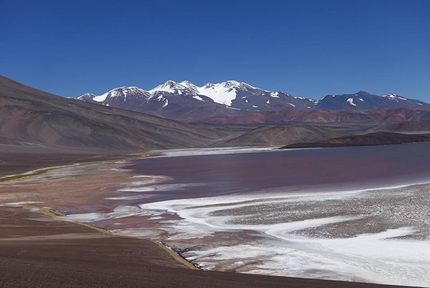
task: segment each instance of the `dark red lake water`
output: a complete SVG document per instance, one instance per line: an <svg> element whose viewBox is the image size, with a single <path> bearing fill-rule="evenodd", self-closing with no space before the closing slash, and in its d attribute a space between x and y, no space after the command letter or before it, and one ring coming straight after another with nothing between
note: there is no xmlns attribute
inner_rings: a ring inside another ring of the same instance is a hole
<svg viewBox="0 0 430 288"><path fill-rule="evenodd" d="M273 192L289 193L304 191L328 191L375 188L420 182L430 180L430 144L425 143L418 144L312 149L293 150L215 155L148 158L134 161L132 166L126 167L141 175L160 175L169 176L174 179L162 184L193 184L190 186L166 191L146 192L152 195L151 201L232 194L266 193Z"/></svg>

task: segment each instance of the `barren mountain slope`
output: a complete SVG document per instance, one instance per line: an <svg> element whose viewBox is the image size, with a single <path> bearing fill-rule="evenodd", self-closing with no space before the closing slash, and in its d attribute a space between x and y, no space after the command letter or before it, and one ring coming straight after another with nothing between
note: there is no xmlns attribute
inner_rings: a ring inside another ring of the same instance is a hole
<svg viewBox="0 0 430 288"><path fill-rule="evenodd" d="M356 135L337 137L319 141L311 142L306 142L291 144L287 145L281 148L303 148L326 147L336 147L359 146L389 145L396 144L416 143L423 142L430 142L430 134L406 134L387 132L376 132L362 135Z"/></svg>
<svg viewBox="0 0 430 288"><path fill-rule="evenodd" d="M7 78L0 76L0 143L4 144L62 146L69 147L88 147L121 150L134 150L191 147L205 147L215 139L219 138L220 134L209 130L162 118L88 103L73 99L68 99L43 92L21 84Z"/></svg>
<svg viewBox="0 0 430 288"><path fill-rule="evenodd" d="M204 120L205 123L218 124L239 124L243 125L254 124L276 124L285 123L293 121L297 122L318 123L359 123L385 121L392 121L397 122L415 120L413 121L430 120L430 110L427 106L422 108L392 108L386 109L364 110L300 110L290 109L278 111L271 111L251 114L230 118L212 118Z"/></svg>
<svg viewBox="0 0 430 288"><path fill-rule="evenodd" d="M271 146L286 145L295 143L312 142L319 141L325 139L347 135L349 133L342 131L335 131L337 130L323 127L317 127L305 124L295 124L297 125L279 126L263 126L247 132L235 138L226 141L226 145L231 146Z"/></svg>

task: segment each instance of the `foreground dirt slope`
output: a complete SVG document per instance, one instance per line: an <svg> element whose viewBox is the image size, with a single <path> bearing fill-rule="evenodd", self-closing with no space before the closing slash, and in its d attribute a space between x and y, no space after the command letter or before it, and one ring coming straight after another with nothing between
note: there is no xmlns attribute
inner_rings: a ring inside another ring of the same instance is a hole
<svg viewBox="0 0 430 288"><path fill-rule="evenodd" d="M0 287L335 287L391 287L377 285L264 276L229 273L194 271L187 268L173 258L166 252L150 241L106 235L89 228L69 222L55 221L48 217L20 208L0 207Z"/></svg>

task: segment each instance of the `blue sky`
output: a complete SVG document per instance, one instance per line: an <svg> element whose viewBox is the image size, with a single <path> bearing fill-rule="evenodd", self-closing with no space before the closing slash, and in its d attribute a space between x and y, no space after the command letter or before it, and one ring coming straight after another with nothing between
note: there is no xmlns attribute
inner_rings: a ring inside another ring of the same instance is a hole
<svg viewBox="0 0 430 288"><path fill-rule="evenodd" d="M99 94L118 86L134 85L148 90L170 79L178 81L188 80L198 85L234 79L265 89L285 91L295 96L304 96L318 99L328 94L353 93L362 90L379 95L393 93L430 102L430 0L303 0L291 1L287 0L173 1L65 1L51 0L35 1L3 0L0 12L0 74L33 87L63 96L78 96L87 92Z"/></svg>

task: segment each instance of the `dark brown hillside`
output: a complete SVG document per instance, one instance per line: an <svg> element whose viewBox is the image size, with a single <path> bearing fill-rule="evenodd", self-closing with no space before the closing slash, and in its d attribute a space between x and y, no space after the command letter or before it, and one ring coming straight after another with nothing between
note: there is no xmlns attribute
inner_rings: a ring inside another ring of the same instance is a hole
<svg viewBox="0 0 430 288"><path fill-rule="evenodd" d="M402 144L411 143L426 142L430 142L430 134L406 134L386 132L378 132L362 135L358 135L346 136L334 138L313 142L305 142L288 145L281 148L306 148L329 147L335 147L358 146L383 145Z"/></svg>
<svg viewBox="0 0 430 288"><path fill-rule="evenodd" d="M305 124L297 124L295 125L281 126L283 125L275 126L262 126L247 132L235 138L226 141L226 145L233 146L247 145L250 146L273 146L307 142L313 142L329 138L343 136L349 133L345 132L339 131L325 127L317 127Z"/></svg>
<svg viewBox="0 0 430 288"><path fill-rule="evenodd" d="M430 120L422 120L418 121L412 120L410 121L383 123L377 126L372 129L372 132L382 132L387 131L403 133L418 134L425 134L430 133Z"/></svg>
<svg viewBox="0 0 430 288"><path fill-rule="evenodd" d="M396 122L430 120L430 109L426 107L421 108L398 108L367 110L301 110L289 109L285 110L256 113L230 118L212 118L204 120L203 123L218 124L240 124L244 125L255 124L278 124L290 122L325 123L359 123L389 121Z"/></svg>

